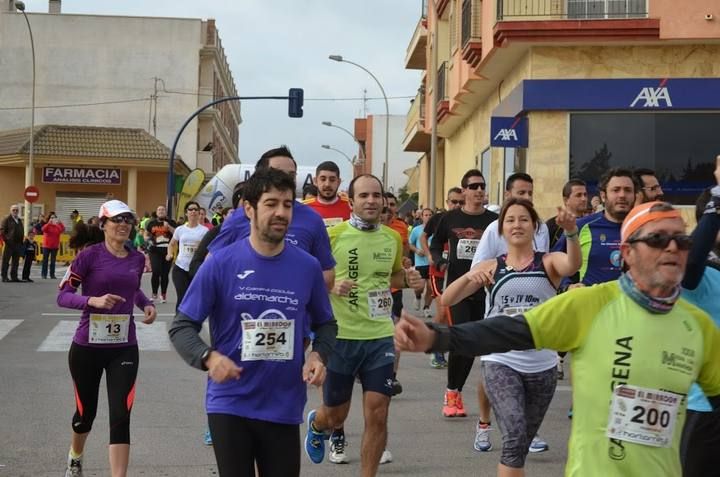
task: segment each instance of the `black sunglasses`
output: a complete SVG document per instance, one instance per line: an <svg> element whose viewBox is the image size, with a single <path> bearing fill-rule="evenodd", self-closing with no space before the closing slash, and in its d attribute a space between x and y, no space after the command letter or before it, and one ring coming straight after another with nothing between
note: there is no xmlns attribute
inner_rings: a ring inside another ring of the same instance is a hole
<svg viewBox="0 0 720 477"><path fill-rule="evenodd" d="M134 225L136 222L135 218L131 216L125 215L119 215L112 217L108 218L108 220L116 224L125 223L130 225Z"/></svg>
<svg viewBox="0 0 720 477"><path fill-rule="evenodd" d="M472 190L476 190L479 188L484 191L486 188L486 183L482 182L475 182L477 183L472 183L468 184L466 188Z"/></svg>
<svg viewBox="0 0 720 477"><path fill-rule="evenodd" d="M449 200L450 203L454 205L464 205L465 203L464 201L460 200Z"/></svg>
<svg viewBox="0 0 720 477"><path fill-rule="evenodd" d="M188 211L199 211L199 208L195 207L189 207L185 210Z"/></svg>
<svg viewBox="0 0 720 477"><path fill-rule="evenodd" d="M674 240L679 250L687 251L692 247L693 241L691 236L684 234L678 234L672 235L664 233L651 233L645 236L629 239L628 243L642 242L652 248L660 249L664 249L669 245L670 241Z"/></svg>

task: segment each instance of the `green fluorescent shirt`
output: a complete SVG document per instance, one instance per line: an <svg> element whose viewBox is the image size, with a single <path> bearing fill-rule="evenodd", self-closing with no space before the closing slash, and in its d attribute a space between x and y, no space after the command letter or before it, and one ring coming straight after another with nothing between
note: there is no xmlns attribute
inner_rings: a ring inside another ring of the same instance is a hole
<svg viewBox="0 0 720 477"><path fill-rule="evenodd" d="M653 314L638 305L622 292L617 281L607 283L570 291L534 308L525 314L537 348L545 348L572 352L573 398L573 417L566 476L583 477L681 475L679 444L685 418L688 390L696 379L708 396L720 395L720 333L706 313L683 299L679 300L669 314ZM613 388L622 384L664 390L685 396L681 403L674 429L671 447L659 448L608 438L606 434Z"/></svg>
<svg viewBox="0 0 720 477"><path fill-rule="evenodd" d="M387 291L389 297L390 275L402 269L402 241L398 233L384 225L375 231L361 231L353 227L347 221L327 229L331 244L332 254L336 261L335 274L335 281L350 279L358 284L351 291L349 296L339 296L331 293L331 303L338 326L337 338L352 340L367 340L391 337L394 333L394 326L390 313L390 306L386 316L378 316L371 318L368 300L368 291Z"/></svg>

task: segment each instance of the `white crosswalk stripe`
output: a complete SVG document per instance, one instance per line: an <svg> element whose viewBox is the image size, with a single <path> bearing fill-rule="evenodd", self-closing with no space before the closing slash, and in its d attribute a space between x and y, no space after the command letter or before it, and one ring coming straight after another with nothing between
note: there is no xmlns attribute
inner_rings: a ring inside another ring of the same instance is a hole
<svg viewBox="0 0 720 477"><path fill-rule="evenodd" d="M20 319L0 319L0 340L6 336L11 331L16 327L21 324L24 320Z"/></svg>
<svg viewBox="0 0 720 477"><path fill-rule="evenodd" d="M171 347L167 333L167 322L161 321L157 321L149 326L142 323L136 322L136 326L139 349L145 351L169 351ZM44 352L64 352L69 350L78 322L77 320L60 320L37 349L37 351Z"/></svg>

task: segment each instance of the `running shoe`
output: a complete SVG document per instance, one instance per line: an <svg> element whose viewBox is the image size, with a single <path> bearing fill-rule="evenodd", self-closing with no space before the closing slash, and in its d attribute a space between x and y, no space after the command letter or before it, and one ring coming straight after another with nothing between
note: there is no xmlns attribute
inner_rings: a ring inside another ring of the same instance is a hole
<svg viewBox="0 0 720 477"><path fill-rule="evenodd" d="M212 446L213 444L213 442L211 434L209 430L209 429L205 432L204 436L203 441L206 446Z"/></svg>
<svg viewBox="0 0 720 477"><path fill-rule="evenodd" d="M441 364L442 368L447 368L448 364L446 359L444 353L436 353L438 362Z"/></svg>
<svg viewBox="0 0 720 477"><path fill-rule="evenodd" d="M65 477L83 477L82 467L82 463L81 459L75 459L69 458L68 461L66 470Z"/></svg>
<svg viewBox="0 0 720 477"><path fill-rule="evenodd" d="M319 432L315 430L313 425L316 414L316 410L312 410L308 413L307 420L307 431L304 444L305 452L313 463L318 464L323 461L325 452L325 442L326 436L323 432Z"/></svg>
<svg viewBox="0 0 720 477"><path fill-rule="evenodd" d="M533 439L529 447L529 453L535 453L544 452L548 450L549 448L548 444L537 435Z"/></svg>
<svg viewBox="0 0 720 477"><path fill-rule="evenodd" d="M349 463L349 459L345 453L346 441L344 432L335 430L330 437L330 446L329 461L336 464L345 464Z"/></svg>
<svg viewBox="0 0 720 477"><path fill-rule="evenodd" d="M456 391L446 390L444 398L444 405L442 411L443 417L455 417L457 413L457 398L459 393Z"/></svg>
<svg viewBox="0 0 720 477"><path fill-rule="evenodd" d="M426 319L429 319L433 316L431 311L429 307L425 307L423 310L423 314Z"/></svg>
<svg viewBox="0 0 720 477"><path fill-rule="evenodd" d="M385 449L382 454L379 462L380 464L384 464L391 463L393 459L393 457L390 451L386 449Z"/></svg>
<svg viewBox="0 0 720 477"><path fill-rule="evenodd" d="M393 378L392 381L392 396L395 396L400 394L403 392L403 388L399 381L395 378Z"/></svg>
<svg viewBox="0 0 720 477"><path fill-rule="evenodd" d="M158 300L158 296L157 294L153 294L150 299L150 301L154 303L155 302Z"/></svg>
<svg viewBox="0 0 720 477"><path fill-rule="evenodd" d="M465 417L468 415L467 414L464 407L461 391L457 393L456 404L456 417Z"/></svg>
<svg viewBox="0 0 720 477"><path fill-rule="evenodd" d="M442 361L441 363L440 357L442 356L441 353L436 353L431 354L430 362L430 366L435 369L441 369L444 367Z"/></svg>
<svg viewBox="0 0 720 477"><path fill-rule="evenodd" d="M564 361L565 360L561 359L558 361L557 372L557 379L559 380L563 380L564 378Z"/></svg>
<svg viewBox="0 0 720 477"><path fill-rule="evenodd" d="M567 415L568 419L572 419L573 417L573 408L571 407L568 411Z"/></svg>
<svg viewBox="0 0 720 477"><path fill-rule="evenodd" d="M487 452L492 450L492 445L489 438L490 432L492 428L489 424L482 424L478 421L476 425L476 433L473 447L475 451L482 452Z"/></svg>
<svg viewBox="0 0 720 477"><path fill-rule="evenodd" d="M162 304L163 303L167 303L167 296L166 294L162 294L161 297L160 303Z"/></svg>

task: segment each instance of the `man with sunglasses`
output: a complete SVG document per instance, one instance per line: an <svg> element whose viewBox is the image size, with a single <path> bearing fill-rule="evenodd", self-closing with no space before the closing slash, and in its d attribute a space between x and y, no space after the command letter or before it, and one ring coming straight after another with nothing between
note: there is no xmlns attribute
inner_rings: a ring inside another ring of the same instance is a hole
<svg viewBox="0 0 720 477"><path fill-rule="evenodd" d="M440 271L446 272L448 285L469 271L478 244L488 226L497 219L498 215L485 209L484 205L486 183L483 175L478 169L471 169L462 176L461 185L465 203L461 208L447 212L439 222L430 245L431 258ZM447 384L442 412L443 416L450 418L466 416L462 395L462 390L473 365L474 358L451 352L448 359ZM450 326L482 319L485 313L485 294L483 289L449 308L448 320ZM489 421L490 406L488 401L481 411L481 419L485 422ZM445 242L448 242L448 258L442 257Z"/></svg>
<svg viewBox="0 0 720 477"><path fill-rule="evenodd" d="M685 224L679 211L664 202L652 202L633 208L622 224L620 249L625 270L618 280L561 294L520 315L499 317L449 328L427 324L408 316L396 328L395 342L397 349L411 351L441 351L449 349L471 356L513 350L545 348L573 352L575 414L565 475L589 477L612 475L682 475L679 454L680 435L685 420L686 396L693 382L698 381L714 409L720 408L720 332L707 314L679 297L692 240L685 233Z"/></svg>

